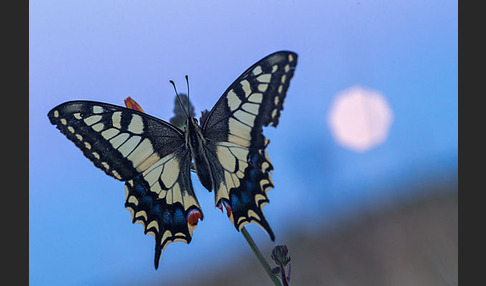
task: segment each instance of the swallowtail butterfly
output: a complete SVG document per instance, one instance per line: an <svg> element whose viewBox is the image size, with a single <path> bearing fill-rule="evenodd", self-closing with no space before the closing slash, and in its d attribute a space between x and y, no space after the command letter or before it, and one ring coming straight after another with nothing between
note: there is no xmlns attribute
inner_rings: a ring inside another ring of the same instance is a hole
<svg viewBox="0 0 486 286"><path fill-rule="evenodd" d="M215 192L215 205L221 209L225 208L229 219L239 232L245 224L253 222L262 227L274 241L274 234L263 214L262 208L269 202L267 192L274 186L270 175L274 169L265 150L270 141L262 135L262 126L277 126L287 91L297 63L297 54L289 51L279 51L264 58L245 71L223 94L210 111L202 116L199 124L196 118L187 118L184 130L164 121L136 110L99 102L85 101L71 101L58 105L48 113L49 120L81 150L85 156L108 175L125 183L126 199L125 207L131 212L133 222L140 221L146 234L152 234L155 239L155 268L158 268L161 252L170 242L181 241L190 243L194 229L204 216L194 192L190 174L193 166L201 183L207 190Z"/></svg>

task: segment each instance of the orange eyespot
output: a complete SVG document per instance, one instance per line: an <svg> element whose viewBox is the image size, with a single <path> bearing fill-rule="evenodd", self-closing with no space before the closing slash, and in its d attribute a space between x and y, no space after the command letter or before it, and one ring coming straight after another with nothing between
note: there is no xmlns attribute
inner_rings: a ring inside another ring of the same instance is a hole
<svg viewBox="0 0 486 286"><path fill-rule="evenodd" d="M224 204L226 209L227 215L229 218L232 214L232 211L230 207L231 206L228 206L225 202Z"/></svg>
<svg viewBox="0 0 486 286"><path fill-rule="evenodd" d="M199 220L203 218L202 217L201 213L197 210L193 210L189 213L188 218L188 222L191 226L195 226L197 225Z"/></svg>
<svg viewBox="0 0 486 286"><path fill-rule="evenodd" d="M229 218L232 214L232 211L230 206L224 201L222 201L217 207L222 211L220 212L224 213L223 208L223 204L226 210L227 215Z"/></svg>

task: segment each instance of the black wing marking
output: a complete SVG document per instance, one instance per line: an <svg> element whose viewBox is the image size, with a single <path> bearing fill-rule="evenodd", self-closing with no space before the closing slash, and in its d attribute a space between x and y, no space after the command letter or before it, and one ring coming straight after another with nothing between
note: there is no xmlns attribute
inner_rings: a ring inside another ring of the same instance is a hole
<svg viewBox="0 0 486 286"><path fill-rule="evenodd" d="M155 266L158 266L161 252L169 242L179 241L190 242L198 220L203 218L201 209L193 191L190 176L190 159L183 135L180 130L166 122L138 111L104 103L85 101L73 101L61 104L50 111L48 117L53 124L82 150L83 154L108 175L120 181L126 181L126 208L132 212L133 222L139 221L143 224L145 233L152 233L156 239Z"/></svg>
<svg viewBox="0 0 486 286"><path fill-rule="evenodd" d="M261 208L269 202L267 192L274 187L270 175L273 169L272 165L265 149L269 142L262 133L262 126L277 126L290 80L293 76L297 61L297 53L282 51L270 55L255 64L242 74L225 92L207 116L201 123L204 134L213 143L206 145L206 153L211 157L210 161L216 182L215 186L216 205L222 209L223 204L227 210L228 216L238 230L250 222L255 222L268 232L273 241L274 234L264 216Z"/></svg>

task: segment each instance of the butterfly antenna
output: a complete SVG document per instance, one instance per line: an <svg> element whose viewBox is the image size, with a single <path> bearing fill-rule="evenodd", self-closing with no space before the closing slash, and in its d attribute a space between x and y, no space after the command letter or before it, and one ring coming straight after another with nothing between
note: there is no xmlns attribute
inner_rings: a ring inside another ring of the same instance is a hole
<svg viewBox="0 0 486 286"><path fill-rule="evenodd" d="M187 118L189 118L189 116L184 107L181 99L180 98L179 93L177 91L174 81L170 80L169 82L172 84L176 94L176 96L183 110L186 115Z"/></svg>
<svg viewBox="0 0 486 286"><path fill-rule="evenodd" d="M189 90L189 86L188 75L185 75L186 82L187 88L187 110L189 114L190 112L190 102L189 97L190 93Z"/></svg>

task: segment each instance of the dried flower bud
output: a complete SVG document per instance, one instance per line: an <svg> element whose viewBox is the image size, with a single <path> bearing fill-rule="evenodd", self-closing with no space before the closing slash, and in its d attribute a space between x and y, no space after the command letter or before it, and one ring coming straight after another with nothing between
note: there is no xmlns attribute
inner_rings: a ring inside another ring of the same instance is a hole
<svg viewBox="0 0 486 286"><path fill-rule="evenodd" d="M291 259L288 255L288 249L286 245L276 245L273 249L271 256L274 261L279 265L281 265L284 267L289 263Z"/></svg>

